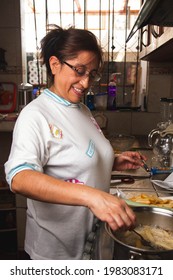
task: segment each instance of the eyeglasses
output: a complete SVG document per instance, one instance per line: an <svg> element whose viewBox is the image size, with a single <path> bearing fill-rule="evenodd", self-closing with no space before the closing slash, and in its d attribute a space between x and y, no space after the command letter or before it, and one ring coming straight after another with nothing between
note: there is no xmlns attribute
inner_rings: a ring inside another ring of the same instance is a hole
<svg viewBox="0 0 173 280"><path fill-rule="evenodd" d="M82 77L87 75L88 77L89 75L89 79L94 81L98 81L101 79L101 75L100 72L99 74L97 70L93 70L90 72L89 73L86 69L86 66L84 65L78 66L74 66L70 64L65 61L62 62L65 64L73 70L74 70L77 75L77 76Z"/></svg>

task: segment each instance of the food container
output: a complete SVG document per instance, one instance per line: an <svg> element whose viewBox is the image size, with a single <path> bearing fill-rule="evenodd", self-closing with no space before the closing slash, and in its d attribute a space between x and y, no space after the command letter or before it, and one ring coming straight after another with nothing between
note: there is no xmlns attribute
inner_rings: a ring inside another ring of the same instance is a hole
<svg viewBox="0 0 173 280"><path fill-rule="evenodd" d="M27 83L23 83L18 86L18 108L19 112L30 102L34 99L33 92L33 86L31 84Z"/></svg>
<svg viewBox="0 0 173 280"><path fill-rule="evenodd" d="M117 231L113 232L107 224L105 225L108 235L112 237L114 241L114 259L142 259L146 260L151 259L165 259L163 260L169 259L173 259L173 251L172 249L168 250L160 249L144 249L132 246L127 244L122 241L123 239L123 235L125 235L125 232L121 231ZM173 211L161 208L153 207L146 207L140 206L142 207L132 207L132 208L136 215L137 219L137 226L139 225L143 225L156 226L162 229L166 230L173 231Z"/></svg>
<svg viewBox="0 0 173 280"><path fill-rule="evenodd" d="M96 95L95 93L94 100L95 109L99 111L105 111L107 108L107 93L97 93Z"/></svg>

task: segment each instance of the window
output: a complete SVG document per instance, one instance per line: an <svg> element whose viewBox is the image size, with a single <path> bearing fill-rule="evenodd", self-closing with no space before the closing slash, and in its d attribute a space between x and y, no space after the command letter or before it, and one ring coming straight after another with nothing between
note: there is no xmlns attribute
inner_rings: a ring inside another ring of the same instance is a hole
<svg viewBox="0 0 173 280"><path fill-rule="evenodd" d="M46 24L56 24L65 27L70 25L74 25L78 28L86 28L92 31L100 40L102 45L106 51L111 52L112 37L114 40L115 52L121 51L124 47L126 23L126 16L127 16L127 32L129 32L137 16L140 6L140 0L103 0L105 1L97 0L63 0L59 1L55 0L49 0L45 1L37 0L25 0L25 28L27 36L26 37L26 52L34 52L39 45L40 40L46 34ZM135 36L128 48L135 51L134 44L137 41ZM126 15L126 4L128 14ZM37 42L35 41L37 36Z"/></svg>
<svg viewBox="0 0 173 280"><path fill-rule="evenodd" d="M137 61L137 52L138 36L137 32L127 45L125 41L132 27L140 9L140 0L87 0L49 0L45 1L37 0L25 0L25 13L26 47L28 66L28 82L32 84L46 84L46 70L39 65L36 55L40 45L40 41L46 33L46 24L56 24L65 27L72 25L76 26L78 28L85 28L91 30L100 40L101 44L105 51L105 57L106 61L104 79L102 79L97 90L105 91L109 79L110 73L119 72L121 73L121 86L120 91L122 95L124 91L132 91L135 81L134 71ZM123 102L122 97L120 102Z"/></svg>

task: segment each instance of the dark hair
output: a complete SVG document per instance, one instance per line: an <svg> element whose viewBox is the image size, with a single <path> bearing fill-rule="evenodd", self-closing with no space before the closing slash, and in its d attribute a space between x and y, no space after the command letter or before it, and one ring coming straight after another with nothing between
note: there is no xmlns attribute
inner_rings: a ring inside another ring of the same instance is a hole
<svg viewBox="0 0 173 280"><path fill-rule="evenodd" d="M87 30L83 29L77 29L73 27L69 27L68 29L64 29L56 25L49 25L50 29L46 35L41 41L41 55L42 63L46 65L48 75L53 83L53 78L50 67L49 63L49 59L51 56L55 56L62 62L68 59L76 58L80 51L91 51L96 54L98 58L99 68L102 68L103 64L103 54L102 49L97 40L96 36L91 32Z"/></svg>

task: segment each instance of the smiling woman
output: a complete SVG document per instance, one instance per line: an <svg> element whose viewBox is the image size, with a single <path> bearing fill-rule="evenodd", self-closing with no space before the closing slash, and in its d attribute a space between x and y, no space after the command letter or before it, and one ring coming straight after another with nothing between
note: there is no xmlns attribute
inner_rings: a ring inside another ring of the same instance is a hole
<svg viewBox="0 0 173 280"><path fill-rule="evenodd" d="M74 70L75 67L66 61L70 59L75 59L79 54L80 56L81 51L86 51L90 52L91 56L90 60L76 61L76 65L84 67L87 71L87 65L91 60L95 59L95 66L92 70L92 72L101 69L103 65L103 53L101 48L97 41L97 39L92 32L81 29L77 29L73 28L63 29L60 27L56 28L56 25L50 25L50 31L52 28L52 32L51 32L41 40L41 49L42 47L41 58L43 59L43 63L45 63L48 70L48 74L50 77L52 76L50 66L47 57L56 56L62 66L64 63ZM58 61L54 61L54 63Z"/></svg>
<svg viewBox="0 0 173 280"><path fill-rule="evenodd" d="M128 152L120 155L114 159L114 153L109 141L104 136L99 126L89 110L81 101L82 97L92 84L102 68L103 60L102 50L95 36L89 31L82 29L76 29L72 27L65 29L54 25L41 42L41 58L47 68L50 81L49 88L44 89L43 93L23 108L16 122L13 137L13 141L9 158L5 165L6 175L7 180L13 192L22 194L27 197L28 205L26 228L25 249L32 259L82 259L87 236L93 229L97 220L107 221L112 229L133 227L135 222L135 215L124 201L115 196L109 194L110 181L112 169L122 170L131 168L135 169L141 166L141 156L135 152ZM80 65L82 72L76 72Z"/></svg>

